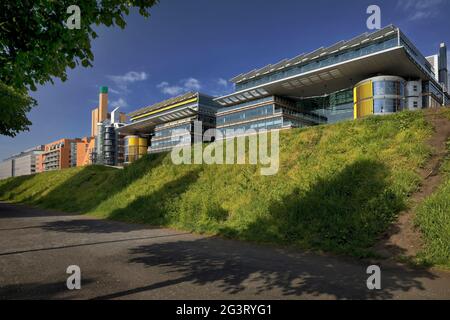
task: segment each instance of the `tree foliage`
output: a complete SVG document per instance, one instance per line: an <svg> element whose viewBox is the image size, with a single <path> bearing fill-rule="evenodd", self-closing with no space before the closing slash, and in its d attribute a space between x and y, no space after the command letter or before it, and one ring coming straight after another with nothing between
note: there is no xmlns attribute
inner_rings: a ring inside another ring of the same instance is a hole
<svg viewBox="0 0 450 320"><path fill-rule="evenodd" d="M31 122L27 119L26 115L31 109L35 105L35 101L25 93L4 84L5 83L0 82L0 108L1 112L0 127L0 134L13 137L19 132L27 130Z"/></svg>
<svg viewBox="0 0 450 320"><path fill-rule="evenodd" d="M115 26L122 28L126 26L125 18L132 8L137 8L142 16L146 17L150 16L149 9L159 1L157 0L2 0L0 4L0 81L2 82L17 94L26 95L27 90L36 90L36 85L43 85L49 82L53 83L53 78L58 78L65 82L67 78L67 68L74 68L79 65L86 67L92 66L94 58L91 48L91 41L97 37L94 27L103 25L108 27ZM78 5L81 11L81 29L68 29L65 23L70 16L66 9L72 5ZM18 117L22 116L23 105L19 105L16 109ZM3 121L3 108L1 111L0 124L2 128L8 126ZM30 121L26 120L14 127L19 128ZM10 111L14 111L14 105L12 105ZM1 90L6 90L3 85Z"/></svg>

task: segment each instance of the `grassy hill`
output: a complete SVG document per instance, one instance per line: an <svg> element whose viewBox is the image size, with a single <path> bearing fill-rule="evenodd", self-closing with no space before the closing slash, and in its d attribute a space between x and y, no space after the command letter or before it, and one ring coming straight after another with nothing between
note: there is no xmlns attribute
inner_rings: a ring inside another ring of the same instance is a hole
<svg viewBox="0 0 450 320"><path fill-rule="evenodd" d="M286 131L280 134L280 170L276 176L260 176L260 167L248 165L173 165L168 154L151 155L122 170L96 166L77 168L0 181L0 199L26 203L42 207L89 214L112 219L166 226L203 233L218 234L240 239L271 243L286 244L303 248L360 256L371 255L370 248L408 203L408 195L417 190L420 182L417 169L423 165L430 153L425 141L432 135L432 129L421 112L403 112L385 117L373 117L358 121L350 121L332 125Z"/></svg>

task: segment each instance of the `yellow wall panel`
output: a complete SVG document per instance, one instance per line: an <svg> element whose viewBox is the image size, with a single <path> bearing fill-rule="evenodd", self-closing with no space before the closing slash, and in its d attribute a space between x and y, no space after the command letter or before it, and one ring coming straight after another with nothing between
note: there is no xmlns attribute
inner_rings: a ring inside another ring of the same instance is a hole
<svg viewBox="0 0 450 320"><path fill-rule="evenodd" d="M373 106L374 104L373 99L366 99L357 104L357 114L358 118L361 118L366 116L371 115L374 113L373 110Z"/></svg>
<svg viewBox="0 0 450 320"><path fill-rule="evenodd" d="M356 97L357 101L359 101L373 97L373 88L371 80L356 87Z"/></svg>
<svg viewBox="0 0 450 320"><path fill-rule="evenodd" d="M372 81L368 81L361 84L354 88L354 118L360 118L369 115L373 114L373 104L374 106L373 97L373 85Z"/></svg>

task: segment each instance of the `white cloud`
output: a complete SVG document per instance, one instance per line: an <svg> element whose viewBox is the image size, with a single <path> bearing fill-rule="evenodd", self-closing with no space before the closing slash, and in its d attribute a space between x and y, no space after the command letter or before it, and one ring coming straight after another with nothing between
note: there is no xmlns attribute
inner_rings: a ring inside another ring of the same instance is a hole
<svg viewBox="0 0 450 320"><path fill-rule="evenodd" d="M119 108L124 108L128 107L128 104L126 100L122 98L119 98L119 99L111 101L110 103L112 107L112 108L121 107Z"/></svg>
<svg viewBox="0 0 450 320"><path fill-rule="evenodd" d="M189 90L200 90L201 88L201 86L200 81L194 78L190 78L185 80L184 81L184 87Z"/></svg>
<svg viewBox="0 0 450 320"><path fill-rule="evenodd" d="M165 94L175 96L173 95L178 95L185 91L186 90L182 87L178 86L171 86L166 82L164 82L157 86L157 87L161 89L161 92Z"/></svg>
<svg viewBox="0 0 450 320"><path fill-rule="evenodd" d="M119 90L123 92L127 92L128 90L128 85L137 82L141 81L145 81L148 77L148 73L144 72L129 71L123 75L109 75L108 77L116 86ZM116 93L121 93L117 90L112 89L111 92Z"/></svg>
<svg viewBox="0 0 450 320"><path fill-rule="evenodd" d="M170 85L169 84L169 83L165 81L163 82L161 82L158 86L157 84L157 88L163 88Z"/></svg>
<svg viewBox="0 0 450 320"><path fill-rule="evenodd" d="M429 19L437 16L441 11L440 7L444 2L444 0L398 0L397 6L405 11L408 15L408 20L415 21L425 19Z"/></svg>
<svg viewBox="0 0 450 320"><path fill-rule="evenodd" d="M219 78L217 81L217 83L219 86L228 87L228 81L222 78Z"/></svg>
<svg viewBox="0 0 450 320"><path fill-rule="evenodd" d="M190 78L179 81L179 83L175 85L171 85L170 83L166 81L162 82L156 86L161 90L162 93L173 96L182 94L183 93L190 91L196 91L201 90L202 86L200 81L192 77Z"/></svg>

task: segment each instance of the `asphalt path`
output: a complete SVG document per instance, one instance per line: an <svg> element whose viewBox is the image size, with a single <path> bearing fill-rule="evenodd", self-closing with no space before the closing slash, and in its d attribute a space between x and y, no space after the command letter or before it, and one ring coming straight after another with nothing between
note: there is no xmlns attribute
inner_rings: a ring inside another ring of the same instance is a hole
<svg viewBox="0 0 450 320"><path fill-rule="evenodd" d="M26 206L0 203L0 299L197 299L201 300L214 299L450 299L450 272L411 269L401 264L381 264L381 290L370 290L366 287L368 262L265 246L198 235L180 231L129 224L64 213L31 208ZM68 290L66 283L68 277L67 268L72 265L80 266L81 274L81 290Z"/></svg>

